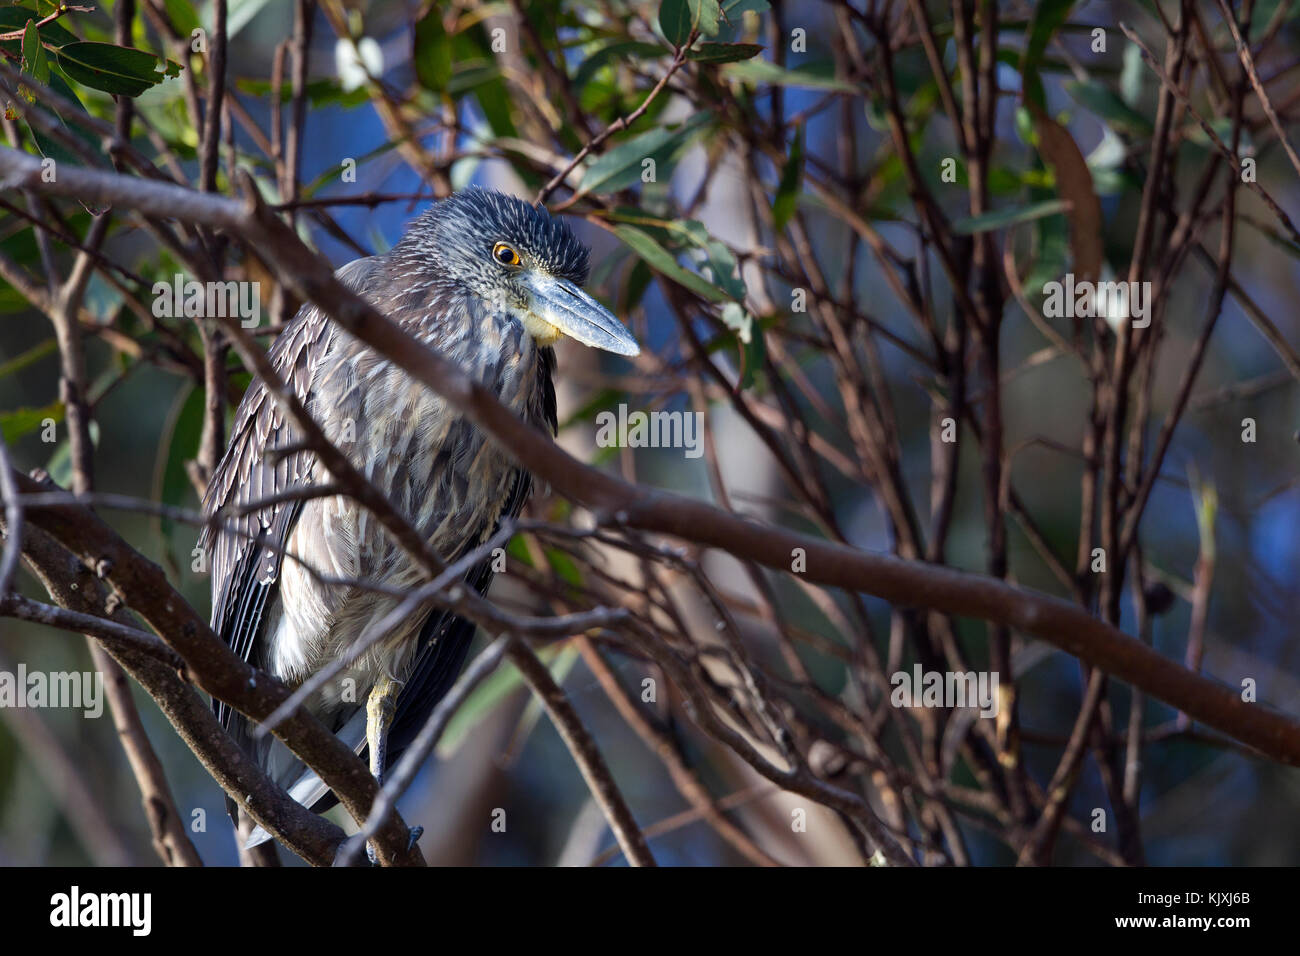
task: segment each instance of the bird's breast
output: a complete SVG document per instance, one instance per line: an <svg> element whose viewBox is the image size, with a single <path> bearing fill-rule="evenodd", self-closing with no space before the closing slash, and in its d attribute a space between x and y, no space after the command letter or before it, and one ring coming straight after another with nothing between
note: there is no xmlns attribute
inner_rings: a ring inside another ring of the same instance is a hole
<svg viewBox="0 0 1300 956"><path fill-rule="evenodd" d="M475 543L466 536L490 532L513 481L514 469L508 456L453 405L388 362L358 368L358 381L364 382L362 404L369 429L354 460L369 478L390 493L390 500L421 530L448 561ZM537 392L540 386L537 349L519 327L504 329L489 322L475 335L454 343L432 341L518 415L536 422Z"/></svg>
<svg viewBox="0 0 1300 956"><path fill-rule="evenodd" d="M513 488L516 469L508 456L451 404L392 363L367 350L343 351L318 379L309 405L329 438L423 535L446 562L454 561L490 535ZM387 614L401 599L363 588L326 586L290 562L285 563L281 579L282 613L271 648L273 670L286 679L301 679L350 646L369 625ZM422 574L374 516L345 495L311 500L305 505L289 542L289 551L309 556L328 576L378 584L403 596L423 583ZM550 374L531 339L518 327L495 328L472 337L431 341L523 418L545 428L542 376ZM359 662L354 674L362 688L382 669L401 679L427 607L390 632L381 645Z"/></svg>

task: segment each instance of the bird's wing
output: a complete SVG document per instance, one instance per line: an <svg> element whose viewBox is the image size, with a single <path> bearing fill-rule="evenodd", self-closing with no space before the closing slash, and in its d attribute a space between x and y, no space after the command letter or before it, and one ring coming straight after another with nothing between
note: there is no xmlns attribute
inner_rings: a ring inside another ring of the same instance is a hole
<svg viewBox="0 0 1300 956"><path fill-rule="evenodd" d="M457 678L475 634L476 624L446 611L434 610L422 626L413 669L398 698L389 738L390 761L395 762L419 733L428 716ZM558 424L553 378L554 352L545 348L540 355L538 400L540 404L534 415L547 423L554 435ZM532 489L531 474L521 469L516 471L509 496L494 527L481 530L483 541L492 536L505 520L512 519L520 513ZM489 558L480 562L466 577L466 582L480 594L486 594L493 577L492 562Z"/></svg>
<svg viewBox="0 0 1300 956"><path fill-rule="evenodd" d="M390 768L418 735L429 715L457 678L476 632L474 623L451 613L435 609L422 624L412 669L400 692L388 736ZM297 776L287 775L282 783L295 800L318 813L327 811L338 799L316 773L294 760L289 766L296 768ZM557 430L556 397L553 382L554 352L543 348L538 366L539 384L535 400L538 406L529 410L529 419L545 423L554 435ZM509 495L495 524L466 535L468 542L486 541L506 519L518 516L532 489L532 478L526 471L516 470ZM367 753L366 734L366 707L358 706L335 734L364 759ZM466 576L465 581L481 594L486 593L493 577L491 557L480 561ZM251 847L270 839L270 834L258 826L245 844Z"/></svg>
<svg viewBox="0 0 1300 956"><path fill-rule="evenodd" d="M436 610L429 615L421 629L418 648L410 675L402 686L388 735L388 766L391 770L417 736L433 710L455 681L462 668L476 631L475 623L448 611ZM337 797L314 771L297 764L302 770L297 778L286 784L286 789L294 799L318 813L325 812L338 802ZM360 705L335 734L364 760L368 759L366 708ZM517 470L510 497L500 519L517 516L530 493L531 479L527 472ZM466 583L485 594L494 576L489 559L481 562L466 576ZM270 834L260 827L253 831L246 845L253 846L270 838Z"/></svg>
<svg viewBox="0 0 1300 956"><path fill-rule="evenodd" d="M213 537L205 530L200 546L206 546L211 538L212 627L243 660L252 660L266 610L276 593L282 551L304 502L300 500L271 504L240 517L230 517ZM210 480L203 507L206 515L266 499L292 488L312 484L314 456L310 451L292 450L277 456L266 453L275 448L292 448L298 440L293 424L259 379L248 388L235 416L229 448ZM308 404L313 381L334 329L324 314L312 305L304 305L276 340L268 354L270 362L304 405ZM352 261L335 274L347 287L360 291L377 266L374 257ZM230 727L230 707L214 701L214 708L224 726Z"/></svg>
<svg viewBox="0 0 1300 956"><path fill-rule="evenodd" d="M397 699L389 740L390 762L395 762L418 734L433 709L454 683L462 668L476 631L475 623L448 611L434 609L422 627L412 670ZM510 497L500 517L503 521L518 515L531 490L531 478L527 472L517 470ZM480 594L486 594L493 577L491 558L478 563L466 577L466 583ZM489 529L487 538L497 530Z"/></svg>
<svg viewBox="0 0 1300 956"><path fill-rule="evenodd" d="M430 714L458 677L476 632L476 624L448 611L434 610L426 619L421 628L416 656L410 673L400 691L388 737L388 767L394 766L418 735ZM531 413L533 419L545 422L553 434L557 431L556 399L553 382L554 354L551 349L543 349L539 366L540 387L537 394L538 408ZM304 769L300 777L286 788L297 801L319 813L337 804L337 798L313 771ZM528 472L518 469L497 524L468 537L472 542L485 540L495 533L501 522L519 515L531 491L532 479ZM359 707L336 735L365 759L368 752L366 740L366 708ZM464 580L480 594L486 594L493 578L492 561L489 557L475 565ZM249 841L249 846L269 838L269 834L259 829Z"/></svg>

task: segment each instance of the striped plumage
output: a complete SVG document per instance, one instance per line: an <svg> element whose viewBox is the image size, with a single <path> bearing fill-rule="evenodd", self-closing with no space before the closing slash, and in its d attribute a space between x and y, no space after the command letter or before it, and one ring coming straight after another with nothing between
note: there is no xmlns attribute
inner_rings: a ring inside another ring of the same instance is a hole
<svg viewBox="0 0 1300 956"><path fill-rule="evenodd" d="M351 262L337 276L393 320L458 363L530 424L555 431L552 342L563 331L578 337L620 336L612 347L629 355L636 345L614 319L575 289L587 276L587 252L563 223L517 199L473 189L438 203L415 221L391 253ZM275 341L269 358L328 436L426 537L444 560L451 562L492 535L503 516L518 514L530 490L530 477L443 399L336 326L314 307L305 306ZM375 518L347 497L276 503L229 523L211 542L213 627L241 657L295 685L347 650L370 624L393 610L400 598L358 588L321 583L292 558L280 559L277 546L330 577L373 581L406 593L423 579ZM388 741L389 761L396 759L456 677L473 636L473 624L427 606L409 618L308 703L309 709L359 753L366 747L366 697L383 674L401 685ZM311 452L296 448L296 429L260 382L253 383L237 409L229 448L210 483L204 506L208 514L330 480ZM298 801L321 810L333 801L325 786L270 736L254 747L245 717L216 704L222 723ZM483 593L493 574L485 560L466 579ZM508 267L497 259L503 241L521 261ZM559 283L561 303L544 297Z"/></svg>

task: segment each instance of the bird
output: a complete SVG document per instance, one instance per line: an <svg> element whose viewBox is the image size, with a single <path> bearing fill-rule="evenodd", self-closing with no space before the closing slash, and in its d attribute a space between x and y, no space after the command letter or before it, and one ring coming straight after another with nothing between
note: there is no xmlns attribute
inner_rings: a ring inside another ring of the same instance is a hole
<svg viewBox="0 0 1300 956"><path fill-rule="evenodd" d="M294 688L355 647L358 639L423 582L422 569L367 510L346 495L311 492L332 478L263 382L255 378L237 408L227 449L211 476L202 506L208 522L201 544L211 560L212 628L238 656ZM589 251L564 220L527 201L493 190L473 186L436 201L416 218L389 252L352 261L335 272L339 280L412 335L458 364L526 422L553 435L557 432L554 347L563 337L622 356L637 356L641 348L623 323L582 288L589 274ZM520 512L532 489L532 478L455 407L333 322L309 302L279 334L267 353L271 364L325 434L449 564L473 552ZM475 624L429 602L418 608L307 700L304 707L364 759L380 783L459 675L474 636ZM321 779L271 735L257 735L246 717L214 698L214 711L227 732L294 800L319 813L338 801ZM466 584L485 595L494 575L489 558L467 572ZM246 835L246 849L268 841L272 835L259 826Z"/></svg>

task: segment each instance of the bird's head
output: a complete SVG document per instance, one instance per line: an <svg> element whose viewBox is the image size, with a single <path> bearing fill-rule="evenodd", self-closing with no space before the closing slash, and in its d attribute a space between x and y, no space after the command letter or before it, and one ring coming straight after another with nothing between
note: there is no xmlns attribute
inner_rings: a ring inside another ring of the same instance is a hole
<svg viewBox="0 0 1300 956"><path fill-rule="evenodd" d="M437 281L453 284L481 300L495 312L503 311L522 324L540 346L549 346L565 335L587 345L630 357L639 354L641 348L620 321L580 287L588 275L588 251L562 220L520 199L487 189L469 188L436 203L416 220L393 252L400 257L417 258L435 273Z"/></svg>

